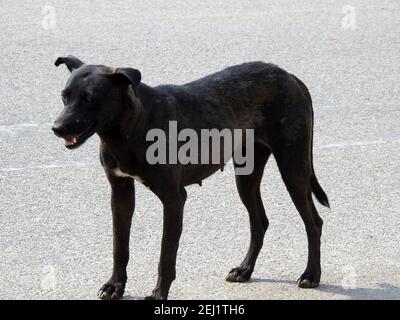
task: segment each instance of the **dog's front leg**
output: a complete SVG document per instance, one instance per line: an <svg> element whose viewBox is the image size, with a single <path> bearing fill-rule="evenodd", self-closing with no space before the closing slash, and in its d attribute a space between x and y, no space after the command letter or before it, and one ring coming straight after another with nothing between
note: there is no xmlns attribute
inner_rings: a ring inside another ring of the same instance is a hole
<svg viewBox="0 0 400 320"><path fill-rule="evenodd" d="M107 175L111 185L111 200L113 227L113 270L111 278L103 285L99 292L99 297L106 300L111 299L117 299L121 298L124 292L127 279L126 267L129 259L129 240L131 224L135 203L135 198L134 183L132 179L128 178L122 178L113 176Z"/></svg>
<svg viewBox="0 0 400 320"><path fill-rule="evenodd" d="M167 299L169 290L172 282L175 278L176 274L176 259L179 242L182 230L183 210L186 199L186 192L183 187L175 192L168 191L168 194L164 194L161 198L164 207L163 224L163 231L161 252L158 270L158 277L157 284L151 295L145 298L147 299L152 299L163 300Z"/></svg>

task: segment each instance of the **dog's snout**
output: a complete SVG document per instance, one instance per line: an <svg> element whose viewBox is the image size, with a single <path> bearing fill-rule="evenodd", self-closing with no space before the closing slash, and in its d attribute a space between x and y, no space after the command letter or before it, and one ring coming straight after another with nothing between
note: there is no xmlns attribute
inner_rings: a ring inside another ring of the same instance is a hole
<svg viewBox="0 0 400 320"><path fill-rule="evenodd" d="M61 137L64 135L65 135L66 129L66 128L63 124L59 122L55 122L52 127L52 130L56 136Z"/></svg>

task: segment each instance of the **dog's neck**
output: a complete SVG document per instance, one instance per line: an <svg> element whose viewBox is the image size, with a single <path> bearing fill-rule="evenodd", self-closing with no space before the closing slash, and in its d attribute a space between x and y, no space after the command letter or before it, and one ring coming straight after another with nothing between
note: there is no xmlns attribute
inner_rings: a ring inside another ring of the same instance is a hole
<svg viewBox="0 0 400 320"><path fill-rule="evenodd" d="M151 104L149 100L150 96L148 92L151 88L145 84L141 84L133 90L133 88L129 88L127 93L123 95L120 103L122 104L121 108L122 112L115 124L105 129L98 132L102 144L114 154L133 153L137 154L137 157L143 157L138 153L143 153L147 129L148 122L151 111Z"/></svg>

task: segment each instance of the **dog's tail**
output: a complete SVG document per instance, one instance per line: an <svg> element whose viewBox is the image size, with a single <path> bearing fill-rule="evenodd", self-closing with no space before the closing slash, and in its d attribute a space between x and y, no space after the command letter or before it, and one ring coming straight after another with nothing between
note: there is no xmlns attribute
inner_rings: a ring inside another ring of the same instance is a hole
<svg viewBox="0 0 400 320"><path fill-rule="evenodd" d="M312 118L311 139L311 148L310 152L311 158L311 188L312 192L320 203L325 206L329 208L330 208L330 206L328 198L325 192L319 183L315 174L313 162L313 142L314 118L313 109L312 112ZM307 89L308 96L311 103L311 97ZM312 105L311 108L312 110Z"/></svg>
<svg viewBox="0 0 400 320"><path fill-rule="evenodd" d="M312 170L311 183L311 189L313 193L319 202L323 205L329 208L330 208L330 206L328 198L326 194L320 185L315 175L314 169Z"/></svg>
<svg viewBox="0 0 400 320"><path fill-rule="evenodd" d="M320 203L325 206L329 208L330 208L330 206L328 198L325 192L319 183L315 174L313 163L313 145L314 115L311 96L305 84L299 79L295 76L293 75L308 101L310 103L312 115L311 138L310 152L311 166L311 188L312 192Z"/></svg>

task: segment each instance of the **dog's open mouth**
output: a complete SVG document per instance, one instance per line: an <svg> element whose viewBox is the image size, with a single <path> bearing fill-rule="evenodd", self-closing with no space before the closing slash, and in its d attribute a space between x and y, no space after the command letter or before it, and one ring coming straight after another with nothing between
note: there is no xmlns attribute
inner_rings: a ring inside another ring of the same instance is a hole
<svg viewBox="0 0 400 320"><path fill-rule="evenodd" d="M96 129L96 123L94 123L85 130L79 134L78 135L70 136L64 138L65 147L69 149L73 149L76 148L81 145L91 136L95 133Z"/></svg>

